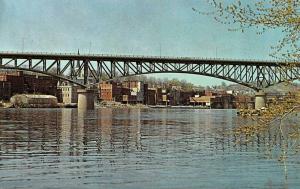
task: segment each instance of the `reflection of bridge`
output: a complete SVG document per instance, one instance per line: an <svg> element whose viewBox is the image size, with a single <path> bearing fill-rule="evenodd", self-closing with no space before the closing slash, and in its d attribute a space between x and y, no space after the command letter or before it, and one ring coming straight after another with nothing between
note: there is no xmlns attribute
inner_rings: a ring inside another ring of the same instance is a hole
<svg viewBox="0 0 300 189"><path fill-rule="evenodd" d="M196 58L186 58L154 57L132 56L104 55L88 55L66 54L30 53L0 52L0 69L12 69L28 71L40 73L67 80L76 83L76 80L83 71L84 79L84 84L87 84L88 75L92 76L97 83L105 77L112 79L118 77L122 77L153 73L182 73L208 76L222 79L237 83L254 89L259 90L284 81L297 79L300 75L300 66L296 66L288 67L286 63L282 62L249 61L243 60L200 59Z"/></svg>

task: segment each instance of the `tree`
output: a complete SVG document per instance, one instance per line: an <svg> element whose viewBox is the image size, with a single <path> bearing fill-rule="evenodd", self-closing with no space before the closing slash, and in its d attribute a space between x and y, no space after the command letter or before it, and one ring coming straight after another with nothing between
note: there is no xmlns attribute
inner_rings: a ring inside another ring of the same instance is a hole
<svg viewBox="0 0 300 189"><path fill-rule="evenodd" d="M274 50L271 56L290 61L299 61L300 57L299 39L300 31L300 0L234 0L236 1L230 0L226 1L222 0L207 0L210 5L213 6L215 11L208 13L200 11L194 8L193 10L202 14L213 15L215 20L223 24L227 24L233 26L231 30L244 32L245 29L256 27L258 34L264 34L268 29L275 30L281 30L283 35L279 43L272 47Z"/></svg>
<svg viewBox="0 0 300 189"><path fill-rule="evenodd" d="M270 55L288 62L298 63L300 59L299 37L300 33L300 0L294 0L230 0L226 1L222 0L207 0L210 5L214 7L214 11L209 13L202 12L194 8L193 10L199 13L213 16L215 20L223 24L227 24L234 28L230 31L239 31L243 32L249 28L257 28L257 34L262 34L270 30L281 30L282 34L282 37L278 44L273 47L274 52ZM256 124L252 125L242 125L241 127L231 130L233 135L238 135L241 140L240 142L245 143L253 140L254 137L264 132L268 132L272 129L278 131L281 140L282 148L282 153L279 159L284 161L287 155L288 146L289 142L294 143L300 143L300 128L298 124L293 121L297 117L296 110L300 108L300 96L297 92L294 96L287 97L282 103L276 102L266 110L260 112L261 116L256 120ZM294 64L287 64L292 66Z"/></svg>
<svg viewBox="0 0 300 189"><path fill-rule="evenodd" d="M225 82L222 82L221 85L221 89L226 89L227 86Z"/></svg>

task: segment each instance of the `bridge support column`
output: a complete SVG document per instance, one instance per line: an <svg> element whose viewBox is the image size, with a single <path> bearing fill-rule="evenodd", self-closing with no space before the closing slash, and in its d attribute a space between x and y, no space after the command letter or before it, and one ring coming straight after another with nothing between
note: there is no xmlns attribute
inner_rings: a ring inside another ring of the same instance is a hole
<svg viewBox="0 0 300 189"><path fill-rule="evenodd" d="M259 91L255 93L255 109L261 109L262 107L266 107L266 95L264 91L263 90L259 90Z"/></svg>
<svg viewBox="0 0 300 189"><path fill-rule="evenodd" d="M78 96L78 109L83 110L93 110L94 108L94 97L95 93L94 90L88 89L79 89L77 90Z"/></svg>

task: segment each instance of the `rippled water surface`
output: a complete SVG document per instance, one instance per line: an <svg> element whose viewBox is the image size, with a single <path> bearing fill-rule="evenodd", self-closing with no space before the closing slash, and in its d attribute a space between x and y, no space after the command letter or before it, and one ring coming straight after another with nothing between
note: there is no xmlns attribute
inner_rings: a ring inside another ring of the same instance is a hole
<svg viewBox="0 0 300 189"><path fill-rule="evenodd" d="M121 188L278 188L300 188L300 162L299 155L290 155L285 165L276 158L270 157L266 147L271 139L268 135L258 137L253 142L245 144L236 144L231 137L226 136L221 132L244 121L237 117L235 110L189 110L167 109L101 109L84 113L79 112L75 109L0 109L0 188Z"/></svg>

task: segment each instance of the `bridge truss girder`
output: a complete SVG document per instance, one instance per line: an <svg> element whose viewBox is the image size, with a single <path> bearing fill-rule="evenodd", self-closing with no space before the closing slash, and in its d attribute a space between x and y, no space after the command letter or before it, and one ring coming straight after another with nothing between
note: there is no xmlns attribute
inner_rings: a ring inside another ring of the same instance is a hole
<svg viewBox="0 0 300 189"><path fill-rule="evenodd" d="M281 82L298 79L300 74L300 66L289 66L285 63L240 61L212 60L180 58L176 59L155 57L130 57L126 56L122 57L118 56L87 56L77 55L67 56L63 55L35 54L6 54L0 53L0 69L11 69L22 70L40 73L63 79L82 85L76 82L83 72L84 83L86 86L88 77L92 77L96 83L106 78L113 79L118 77L122 77L154 73L180 73L201 75L213 77L222 79L237 83L258 90L262 89Z"/></svg>

